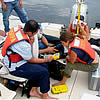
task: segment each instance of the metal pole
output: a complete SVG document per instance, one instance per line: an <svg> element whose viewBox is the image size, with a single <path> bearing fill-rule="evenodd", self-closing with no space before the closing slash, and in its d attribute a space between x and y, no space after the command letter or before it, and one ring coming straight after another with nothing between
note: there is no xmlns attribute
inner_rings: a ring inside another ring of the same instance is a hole
<svg viewBox="0 0 100 100"><path fill-rule="evenodd" d="M78 24L80 21L80 13L81 7L81 3L79 3L79 7L78 18ZM77 34L79 34L79 26L77 26Z"/></svg>

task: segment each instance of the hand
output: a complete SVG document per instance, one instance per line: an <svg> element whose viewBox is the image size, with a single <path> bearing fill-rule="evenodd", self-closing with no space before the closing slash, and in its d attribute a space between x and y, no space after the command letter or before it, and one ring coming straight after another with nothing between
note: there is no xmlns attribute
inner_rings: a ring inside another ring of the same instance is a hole
<svg viewBox="0 0 100 100"><path fill-rule="evenodd" d="M69 55L67 55L66 58L66 62L69 62Z"/></svg>
<svg viewBox="0 0 100 100"><path fill-rule="evenodd" d="M20 8L23 8L23 5L22 0L19 0L19 4Z"/></svg>
<svg viewBox="0 0 100 100"><path fill-rule="evenodd" d="M2 6L3 10L7 10L8 8L6 4L4 3Z"/></svg>
<svg viewBox="0 0 100 100"><path fill-rule="evenodd" d="M54 53L59 50L55 49L55 47L48 47L47 50L48 48L47 53Z"/></svg>
<svg viewBox="0 0 100 100"><path fill-rule="evenodd" d="M51 56L48 57L49 61L50 62L55 59Z"/></svg>
<svg viewBox="0 0 100 100"><path fill-rule="evenodd" d="M79 25L80 29L82 27L79 21L77 24L78 27Z"/></svg>

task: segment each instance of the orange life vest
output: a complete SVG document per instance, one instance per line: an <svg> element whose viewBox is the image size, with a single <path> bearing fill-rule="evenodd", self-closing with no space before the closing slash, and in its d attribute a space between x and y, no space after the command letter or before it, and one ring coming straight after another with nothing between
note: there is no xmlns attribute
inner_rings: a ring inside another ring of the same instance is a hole
<svg viewBox="0 0 100 100"><path fill-rule="evenodd" d="M88 41L86 40L88 39L81 39L77 37L75 37L73 41L70 43L69 48L69 55L71 51L71 49L72 47L81 49L82 50L88 54L92 59L95 59L95 52ZM87 64L87 62L83 61L77 57L77 60L80 62Z"/></svg>
<svg viewBox="0 0 100 100"><path fill-rule="evenodd" d="M77 29L76 25L77 23L73 21L71 24L71 32L73 33L77 33ZM87 24L85 22L81 22L81 25L84 30Z"/></svg>
<svg viewBox="0 0 100 100"><path fill-rule="evenodd" d="M3 56L7 55L7 50L9 50L9 48L11 45L23 40L27 40L31 45L31 42L27 35L23 33L21 29L22 27L21 26L17 26L17 27L12 28L9 32L4 43L3 48L2 46L2 50L1 53L2 51L2 56ZM22 60L22 57L18 54L13 54L13 53L8 56L9 61L10 59L12 60L10 61L15 63Z"/></svg>

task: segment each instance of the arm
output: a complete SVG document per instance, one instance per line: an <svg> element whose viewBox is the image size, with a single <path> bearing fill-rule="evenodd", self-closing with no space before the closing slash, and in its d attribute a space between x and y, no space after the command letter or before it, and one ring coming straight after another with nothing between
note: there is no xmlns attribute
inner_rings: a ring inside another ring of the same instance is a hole
<svg viewBox="0 0 100 100"><path fill-rule="evenodd" d="M48 41L47 40L43 35L41 40L48 48Z"/></svg>
<svg viewBox="0 0 100 100"><path fill-rule="evenodd" d="M79 27L81 31L80 35L81 35L86 39L88 40L89 36L86 32L82 27L80 23L76 24L80 26Z"/></svg>
<svg viewBox="0 0 100 100"><path fill-rule="evenodd" d="M89 39L90 31L87 25L86 24L85 30L87 34L87 38Z"/></svg>
<svg viewBox="0 0 100 100"><path fill-rule="evenodd" d="M4 4L4 1L2 0L0 0L2 5Z"/></svg>
<svg viewBox="0 0 100 100"><path fill-rule="evenodd" d="M47 47L49 48L39 50L39 54L46 53L50 53L48 54L52 53L56 53L54 52L59 50L55 49L55 47Z"/></svg>
<svg viewBox="0 0 100 100"><path fill-rule="evenodd" d="M39 50L39 54L46 53L48 52L48 48L44 49Z"/></svg>
<svg viewBox="0 0 100 100"><path fill-rule="evenodd" d="M71 22L68 26L68 27L67 31L70 32L71 32L71 24L72 24Z"/></svg>
<svg viewBox="0 0 100 100"><path fill-rule="evenodd" d="M23 8L23 5L22 0L19 0L19 4L20 8Z"/></svg>
<svg viewBox="0 0 100 100"><path fill-rule="evenodd" d="M49 59L44 59L36 58L32 58L28 60L27 61L31 63L39 63L37 64L41 63L50 62L54 59L51 57L51 56L47 58Z"/></svg>
<svg viewBox="0 0 100 100"><path fill-rule="evenodd" d="M0 0L2 5L3 10L7 10L8 9L6 3L5 5L4 0Z"/></svg>
<svg viewBox="0 0 100 100"><path fill-rule="evenodd" d="M66 60L68 61L72 64L74 64L76 60L77 56L77 54L75 52L71 50L71 51L70 55L66 56Z"/></svg>
<svg viewBox="0 0 100 100"><path fill-rule="evenodd" d="M11 48L14 52L18 53L23 59L31 63L41 63L50 62L54 59L50 56L50 57L47 58L49 59L45 59L33 58L32 53L31 49L32 51L32 49L30 44L26 41L21 41L19 42L14 44Z"/></svg>
<svg viewBox="0 0 100 100"><path fill-rule="evenodd" d="M47 47L47 48L39 50L39 54L46 53L50 53L48 54L52 53L56 53L54 52L59 50L55 49L55 47L48 47L48 41L47 40L43 35L41 40Z"/></svg>

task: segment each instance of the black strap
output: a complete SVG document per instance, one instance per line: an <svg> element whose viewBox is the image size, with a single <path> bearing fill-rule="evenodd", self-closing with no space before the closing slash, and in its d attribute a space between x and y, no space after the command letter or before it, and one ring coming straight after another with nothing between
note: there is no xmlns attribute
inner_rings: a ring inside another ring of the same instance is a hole
<svg viewBox="0 0 100 100"><path fill-rule="evenodd" d="M6 53L6 54L9 59L9 68L11 68L11 60L10 56ZM18 54L12 50L9 48L8 47L7 51L11 51L12 54Z"/></svg>
<svg viewBox="0 0 100 100"><path fill-rule="evenodd" d="M12 50L13 49L8 48L7 51L9 51L13 54L18 54Z"/></svg>
<svg viewBox="0 0 100 100"><path fill-rule="evenodd" d="M3 42L0 44L0 48L3 47L4 42Z"/></svg>
<svg viewBox="0 0 100 100"><path fill-rule="evenodd" d="M9 55L7 54L6 54L9 59L9 68L11 68L11 59Z"/></svg>

